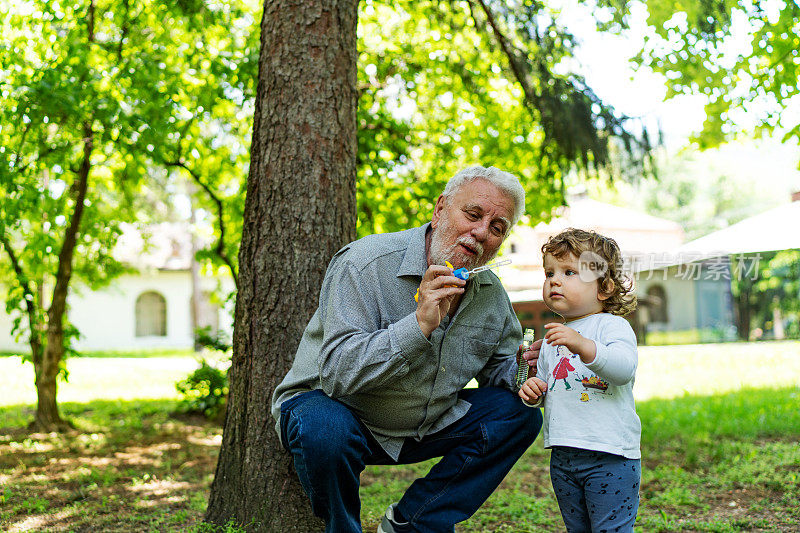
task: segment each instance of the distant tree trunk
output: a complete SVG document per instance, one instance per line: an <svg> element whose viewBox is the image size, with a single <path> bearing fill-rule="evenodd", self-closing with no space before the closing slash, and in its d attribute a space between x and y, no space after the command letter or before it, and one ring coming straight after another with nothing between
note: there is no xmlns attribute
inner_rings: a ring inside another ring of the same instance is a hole
<svg viewBox="0 0 800 533"><path fill-rule="evenodd" d="M190 263L190 267L192 294L190 309L194 352L198 353L202 351L203 346L200 340L199 332L201 316L201 306L203 297L200 285L199 263L196 256L198 251L197 242L197 238L195 233L196 213L195 203L193 199L196 193L196 189L193 182L189 182L187 189L191 207L190 216L190 248L191 252ZM210 334L215 335L215 331L210 332Z"/></svg>
<svg viewBox="0 0 800 533"><path fill-rule="evenodd" d="M84 204L88 188L88 179L91 168L91 155L93 148L94 135L91 128L91 124L87 121L84 125L83 159L78 171L73 188L75 192L75 205L69 224L66 229L58 259L58 265L51 303L47 315L46 342L40 365L35 365L35 379L37 391L37 409L32 427L36 429L48 431L68 429L71 425L61 418L56 399L57 386L56 381L64 351L64 333L63 328L66 311L66 300L72 273L72 264L80 226L84 210Z"/></svg>
<svg viewBox="0 0 800 533"><path fill-rule="evenodd" d="M231 519L250 530L306 533L323 529L322 523L311 514L310 505L298 482L289 455L282 449L270 413L271 394L290 367L303 330L317 306L320 286L329 260L342 245L355 238L356 118L356 46L357 0L327 0L315 2L277 0L264 3L257 96L239 267L240 282L236 306L229 400L221 449L205 519L221 526Z"/></svg>
<svg viewBox="0 0 800 533"><path fill-rule="evenodd" d="M42 325L39 319L37 303L42 301L41 296L34 292L33 287L26 275L17 254L13 248L10 241L5 234L0 234L0 242L8 255L17 280L23 292L29 327L29 343L31 350L31 360L34 365L35 371L35 375L39 375L42 362L43 347L42 344Z"/></svg>

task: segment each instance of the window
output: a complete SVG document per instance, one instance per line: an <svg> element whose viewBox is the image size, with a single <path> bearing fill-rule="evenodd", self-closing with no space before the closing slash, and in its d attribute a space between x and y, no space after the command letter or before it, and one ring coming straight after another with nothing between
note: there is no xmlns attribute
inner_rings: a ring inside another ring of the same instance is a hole
<svg viewBox="0 0 800 533"><path fill-rule="evenodd" d="M660 285L652 285L646 290L650 322L667 323L668 321L667 306L667 298L665 289Z"/></svg>
<svg viewBox="0 0 800 533"><path fill-rule="evenodd" d="M166 299L160 294L153 291L143 292L137 299L135 306L135 318L136 322L135 335L138 337L155 336L166 336Z"/></svg>

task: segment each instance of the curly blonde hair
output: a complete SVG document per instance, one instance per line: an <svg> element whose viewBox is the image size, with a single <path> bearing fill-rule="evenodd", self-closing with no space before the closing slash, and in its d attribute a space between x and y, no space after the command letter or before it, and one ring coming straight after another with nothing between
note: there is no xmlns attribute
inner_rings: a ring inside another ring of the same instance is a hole
<svg viewBox="0 0 800 533"><path fill-rule="evenodd" d="M615 315L624 316L633 311L637 306L636 297L632 294L633 286L632 280L623 272L623 263L621 251L615 240L592 231L587 231L574 228L569 228L550 238L542 247L543 256L548 254L559 259L570 253L577 258L584 252L591 252L596 254L604 260L607 267L598 279L599 290L609 297L602 302L604 311Z"/></svg>

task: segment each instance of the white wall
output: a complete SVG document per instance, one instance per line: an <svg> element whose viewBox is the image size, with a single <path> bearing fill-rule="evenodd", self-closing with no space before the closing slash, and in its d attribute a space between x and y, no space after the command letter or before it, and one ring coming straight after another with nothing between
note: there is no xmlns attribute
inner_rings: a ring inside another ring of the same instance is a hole
<svg viewBox="0 0 800 533"><path fill-rule="evenodd" d="M144 348L191 348L193 344L190 303L192 294L191 279L189 271L151 271L140 274L121 276L108 287L99 291L90 291L86 287L74 286L68 300L69 306L68 317L82 334L75 346L80 350L124 350ZM154 291L166 298L166 336L135 337L135 307L137 299L143 292ZM12 321L4 309L0 309L0 350L28 350L27 342L15 343L10 335ZM201 278L202 291L213 291L220 282L229 291L233 283L226 279L219 281L213 278ZM220 309L219 320L220 329L230 336L232 329L232 313Z"/></svg>
<svg viewBox="0 0 800 533"><path fill-rule="evenodd" d="M636 295L646 295L649 287L653 285L661 285L666 292L668 324L651 323L648 327L649 330L665 330L669 331L693 329L697 327L697 312L695 282L691 280L686 280L675 277L674 273L668 272L665 280L664 276L665 270L641 273L638 277L636 284Z"/></svg>
<svg viewBox="0 0 800 533"><path fill-rule="evenodd" d="M733 318L730 297L730 280L724 276L714 280L713 274L710 278L707 270L703 270L698 278L685 277L686 268L682 267L683 271L674 267L664 270L643 272L637 275L636 286L636 295L646 295L649 287L660 284L666 292L668 324L652 323L647 327L651 331L667 331L710 328L724 328L733 326Z"/></svg>

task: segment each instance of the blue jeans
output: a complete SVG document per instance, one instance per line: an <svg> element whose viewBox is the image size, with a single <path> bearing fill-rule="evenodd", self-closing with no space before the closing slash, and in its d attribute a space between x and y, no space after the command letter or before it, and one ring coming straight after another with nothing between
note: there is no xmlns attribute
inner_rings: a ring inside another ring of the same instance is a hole
<svg viewBox="0 0 800 533"><path fill-rule="evenodd" d="M406 438L397 462L390 458L359 419L341 402L331 399L319 390L303 393L281 404L281 429L283 446L292 454L299 479L311 501L313 512L324 520L329 533L360 532L359 476L367 464L407 464L442 457L424 478L415 480L398 503L398 509L415 530L422 532L453 532L454 524L470 517L492 493L518 459L536 438L542 423L541 411L524 406L518 397L508 390L488 387L462 390L458 396L472 405L466 415L451 425L418 441Z"/></svg>
<svg viewBox="0 0 800 533"><path fill-rule="evenodd" d="M552 448L550 464L550 474L553 487L566 528L569 533L579 533L632 532L638 509L641 465L639 459L630 459L617 455L596 451L557 446Z"/></svg>

